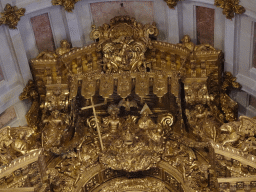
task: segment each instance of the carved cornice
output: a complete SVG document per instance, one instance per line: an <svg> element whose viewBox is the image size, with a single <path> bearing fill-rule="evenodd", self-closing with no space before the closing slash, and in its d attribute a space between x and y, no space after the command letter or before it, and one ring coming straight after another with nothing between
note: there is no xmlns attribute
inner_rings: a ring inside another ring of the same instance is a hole
<svg viewBox="0 0 256 192"><path fill-rule="evenodd" d="M74 8L76 2L77 4L77 2L81 0L52 0L52 5L59 5L64 6L64 9L69 12L72 12Z"/></svg>
<svg viewBox="0 0 256 192"><path fill-rule="evenodd" d="M4 9L4 12L1 12L1 16L2 16L0 19L0 25L4 24L9 26L9 28L14 29L18 28L16 27L21 16L24 16L26 10L23 8L18 9L16 6L11 6L8 2L8 5L7 3Z"/></svg>
<svg viewBox="0 0 256 192"><path fill-rule="evenodd" d="M34 162L38 160L39 156L42 154L43 150L41 149L37 149L35 150L30 152L14 160L10 163L8 165L4 165L0 167L0 178L1 178L8 175L14 171L20 168L25 167L25 166Z"/></svg>
<svg viewBox="0 0 256 192"><path fill-rule="evenodd" d="M246 165L248 165L252 167L256 168L256 156L247 153L242 151L243 150L239 149L229 146L224 146L220 144L216 143L211 143L213 148L214 148L216 154L219 154L224 156L230 158L237 160Z"/></svg>

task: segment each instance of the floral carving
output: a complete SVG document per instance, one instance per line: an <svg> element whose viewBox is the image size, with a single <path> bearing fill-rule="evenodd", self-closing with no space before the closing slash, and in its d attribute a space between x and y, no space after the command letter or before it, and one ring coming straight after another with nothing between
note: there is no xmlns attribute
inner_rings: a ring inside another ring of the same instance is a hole
<svg viewBox="0 0 256 192"><path fill-rule="evenodd" d="M73 8L74 10L75 3L76 3L81 0L52 0L52 4L55 5L60 5L64 6L64 9L69 12L72 12Z"/></svg>
<svg viewBox="0 0 256 192"><path fill-rule="evenodd" d="M245 8L243 6L239 5L239 0L215 0L215 6L219 7L223 9L223 14L227 16L226 17L227 19L231 19L234 18L234 14L241 14L245 12ZM183 1L181 0L164 0L171 9L175 9L176 6L179 1Z"/></svg>
<svg viewBox="0 0 256 192"><path fill-rule="evenodd" d="M239 0L215 0L215 4L218 8L219 7L223 9L223 14L227 16L226 17L227 19L231 19L234 18L234 14L236 13L237 14L241 14L245 12L245 8L243 6L239 5Z"/></svg>
<svg viewBox="0 0 256 192"><path fill-rule="evenodd" d="M18 9L16 6L11 6L10 4L6 4L5 9L4 7L4 12L1 13L2 18L1 16L0 21L0 25L4 24L9 26L11 29L15 29L18 27L16 27L21 16L24 16L26 10L23 8Z"/></svg>

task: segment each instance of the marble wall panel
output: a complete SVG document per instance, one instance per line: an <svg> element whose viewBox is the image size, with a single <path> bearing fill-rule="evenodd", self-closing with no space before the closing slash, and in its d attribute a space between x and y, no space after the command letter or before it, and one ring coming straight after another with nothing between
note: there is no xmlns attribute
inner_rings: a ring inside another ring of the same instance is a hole
<svg viewBox="0 0 256 192"><path fill-rule="evenodd" d="M256 21L254 24L254 33L253 46L253 50L254 48L253 53L253 60L252 67L256 68Z"/></svg>
<svg viewBox="0 0 256 192"><path fill-rule="evenodd" d="M110 19L111 19L116 16L125 15L129 15L130 17L134 17L137 21L142 23L144 24L148 23L152 23L154 21L153 2L147 1L125 1L127 2L119 1L113 1L109 2L104 2L92 3L90 4L93 21L96 26L96 27L100 26L105 23L109 23Z"/></svg>
<svg viewBox="0 0 256 192"><path fill-rule="evenodd" d="M3 72L0 65L0 81L4 80Z"/></svg>
<svg viewBox="0 0 256 192"><path fill-rule="evenodd" d="M213 46L214 46L214 19L215 11L214 9L198 6L196 6L196 22L197 40L197 44L209 44Z"/></svg>
<svg viewBox="0 0 256 192"><path fill-rule="evenodd" d="M51 51L55 50L55 46L53 36L49 18L48 13L44 13L44 14L39 15L31 18L31 22L32 26L36 41L36 44L39 52L47 50Z"/></svg>
<svg viewBox="0 0 256 192"><path fill-rule="evenodd" d="M256 109L256 98L252 96L251 95L249 101L249 105L250 105Z"/></svg>
<svg viewBox="0 0 256 192"><path fill-rule="evenodd" d="M0 114L0 128L1 128L8 124L14 119L17 117L15 110L16 109L12 106L10 107L4 111L4 112Z"/></svg>

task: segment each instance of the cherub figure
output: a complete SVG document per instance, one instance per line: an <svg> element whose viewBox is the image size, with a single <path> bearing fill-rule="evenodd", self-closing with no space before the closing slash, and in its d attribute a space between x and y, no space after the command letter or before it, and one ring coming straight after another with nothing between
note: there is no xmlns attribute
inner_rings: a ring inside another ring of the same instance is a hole
<svg viewBox="0 0 256 192"><path fill-rule="evenodd" d="M185 35L182 39L182 41L181 39L182 44L178 44L188 49L192 52L194 50L195 46L193 42L191 42L191 37L190 39L189 35Z"/></svg>
<svg viewBox="0 0 256 192"><path fill-rule="evenodd" d="M205 139L205 137L214 141L216 141L217 132L217 128L219 125L219 124L214 118L212 114L204 105L200 104L196 105L194 110L190 110L186 109L186 115L187 115L190 126L194 128L193 133L199 136L203 139Z"/></svg>
<svg viewBox="0 0 256 192"><path fill-rule="evenodd" d="M241 138L242 134L239 131L240 126L240 122L228 122L230 123L223 124L220 128L221 132L226 136L223 142L222 143L223 145L230 144L231 144L237 141Z"/></svg>
<svg viewBox="0 0 256 192"><path fill-rule="evenodd" d="M70 43L66 40L61 40L60 45L62 46L58 48L57 47L56 53L59 57L60 56L68 52L70 52L71 48L69 47L71 47Z"/></svg>

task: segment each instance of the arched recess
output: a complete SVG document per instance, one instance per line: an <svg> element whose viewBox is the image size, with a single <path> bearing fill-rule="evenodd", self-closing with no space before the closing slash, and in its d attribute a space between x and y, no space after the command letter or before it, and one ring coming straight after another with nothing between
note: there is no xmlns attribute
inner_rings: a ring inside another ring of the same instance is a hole
<svg viewBox="0 0 256 192"><path fill-rule="evenodd" d="M117 171L108 169L104 169L101 165L97 165L85 171L80 177L78 181L75 186L75 192L97 192L105 186L114 179L119 178L127 178L127 176L131 178L135 178L139 176L145 178L150 178L156 181L161 181L169 191L174 192L193 192L194 190L186 186L183 179L182 175L179 171L169 164L167 162L161 161L156 168L152 168L152 169L137 173L126 173L121 171Z"/></svg>

